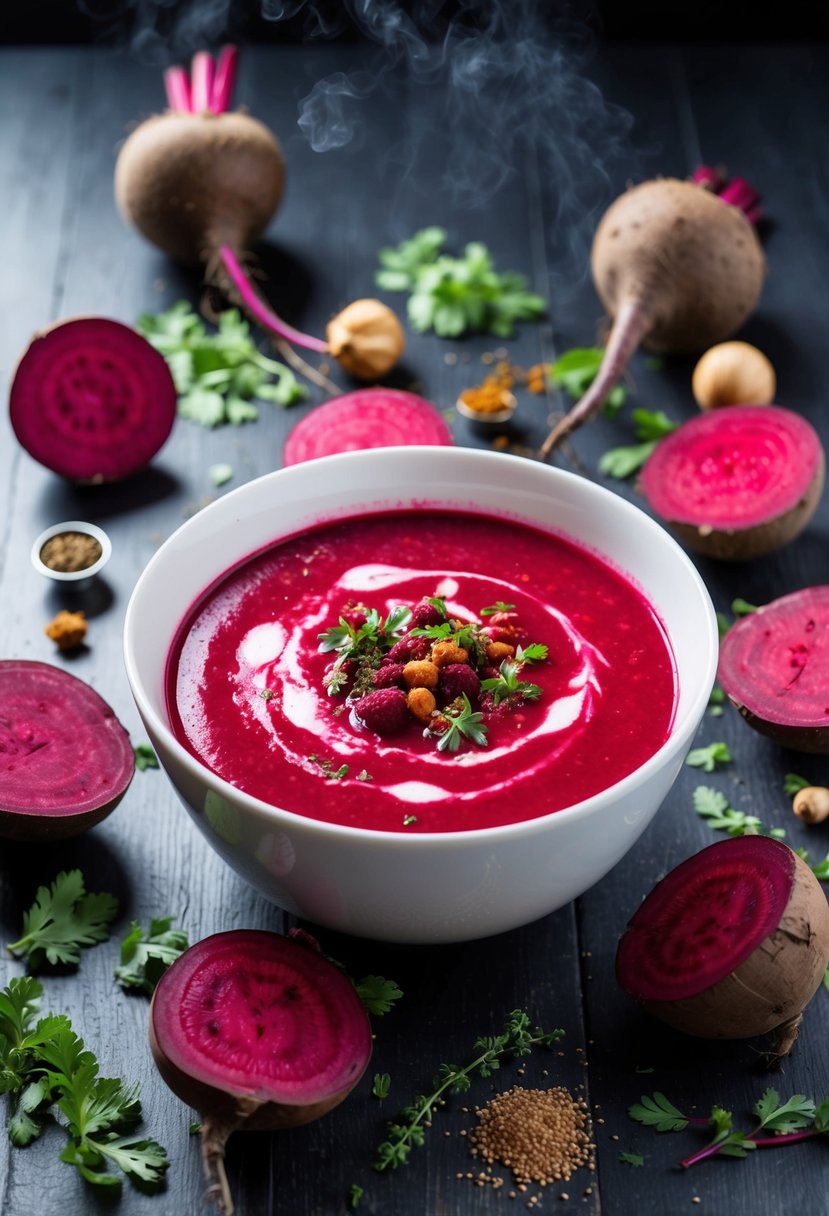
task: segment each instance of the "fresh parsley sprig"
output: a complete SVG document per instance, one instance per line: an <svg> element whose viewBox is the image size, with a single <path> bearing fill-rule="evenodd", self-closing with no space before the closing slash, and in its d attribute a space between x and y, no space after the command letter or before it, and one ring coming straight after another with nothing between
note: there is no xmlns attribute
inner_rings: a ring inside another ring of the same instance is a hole
<svg viewBox="0 0 829 1216"><path fill-rule="evenodd" d="M395 248L384 248L379 251L380 268L375 277L376 284L384 290L410 293L407 308L408 322L417 333L432 330L440 337L456 337L468 331L488 332L503 338L512 337L516 321L540 319L547 309L542 297L527 290L525 276L511 272L497 273L491 255L485 245L477 241L466 245L462 256L456 258L442 251L448 235L441 227L431 226L418 232Z"/></svg>
<svg viewBox="0 0 829 1216"><path fill-rule="evenodd" d="M652 411L644 409L635 409L632 413L635 438L640 441L634 445L620 447L609 450L599 460L599 470L605 475L622 480L630 476L644 465L662 438L672 433L679 425L668 418L664 411Z"/></svg>
<svg viewBox="0 0 829 1216"><path fill-rule="evenodd" d="M559 1029L548 1031L532 1026L528 1015L523 1010L514 1010L507 1017L503 1031L498 1035L477 1038L473 1047L476 1056L467 1064L462 1066L444 1063L432 1081L430 1093L416 1095L411 1103L401 1111L397 1119L388 1124L388 1138L378 1146L374 1163L375 1170L395 1169L407 1163L412 1147L421 1147L425 1141L425 1130L435 1109L448 1093L468 1093L474 1074L486 1079L499 1068L504 1059L529 1055L535 1046L552 1047L565 1033Z"/></svg>
<svg viewBox="0 0 829 1216"><path fill-rule="evenodd" d="M353 982L356 991L366 1010L369 1015L382 1016L389 1012L403 994L396 982L379 975L367 975L358 980Z"/></svg>
<svg viewBox="0 0 829 1216"><path fill-rule="evenodd" d="M237 309L229 309L221 314L216 332L209 335L205 326L187 301L179 301L164 313L140 315L136 328L166 359L179 395L178 410L180 416L211 428L227 423L238 424L256 420L259 414L253 400L269 401L284 407L303 399L308 393L288 367L261 354L250 336L250 328Z"/></svg>
<svg viewBox="0 0 829 1216"><path fill-rule="evenodd" d="M125 1085L120 1079L100 1077L98 1062L64 1016L37 1017L43 986L31 977L14 978L0 994L0 1090L9 1094L11 1113L8 1125L9 1137L17 1147L25 1147L40 1136L47 1118L59 1111L68 1141L59 1159L75 1167L86 1182L111 1189L120 1185L120 1175L111 1171L111 1165L144 1187L157 1188L169 1163L164 1148L155 1141L135 1133L141 1114L137 1085Z"/></svg>
<svg viewBox="0 0 829 1216"><path fill-rule="evenodd" d="M605 353L602 348L576 348L566 351L553 363L549 366L549 378L555 386L561 388L573 398L580 398L588 389L598 373ZM624 404L627 394L626 386L620 383L613 388L605 400L603 408L605 414L614 417Z"/></svg>
<svg viewBox="0 0 829 1216"><path fill-rule="evenodd" d="M732 1112L715 1105L707 1119L692 1117L682 1114L661 1092L643 1096L640 1102L631 1106L628 1112L632 1119L659 1132L681 1132L691 1124L699 1127L710 1126L714 1135L705 1147L680 1162L685 1169L713 1156L744 1158L758 1148L775 1147L829 1133L829 1097L818 1104L806 1095L796 1094L781 1103L778 1091L770 1088L765 1090L752 1109L757 1121L749 1131L735 1130Z"/></svg>
<svg viewBox="0 0 829 1216"><path fill-rule="evenodd" d="M80 949L108 939L111 925L117 913L117 900L109 893L86 893L82 872L78 869L59 873L50 888L42 885L38 890L34 904L24 915L22 936L19 940L8 945L7 949L15 956L25 958L31 971L37 971L44 963L76 965L80 962Z"/></svg>
<svg viewBox="0 0 829 1216"><path fill-rule="evenodd" d="M718 765L725 765L732 762L733 758L726 743L719 741L691 750L686 757L686 766L701 768L707 773L714 772Z"/></svg>
<svg viewBox="0 0 829 1216"><path fill-rule="evenodd" d="M810 788L814 783L798 774L792 773L788 773L784 775L783 786L784 794L793 798L801 789Z"/></svg>
<svg viewBox="0 0 829 1216"><path fill-rule="evenodd" d="M132 921L130 932L122 942L120 951L121 965L115 969L115 978L123 988L138 990L151 997L159 980L167 969L189 946L188 935L182 930L173 928L173 918L152 918L146 931L137 921Z"/></svg>
<svg viewBox="0 0 829 1216"><path fill-rule="evenodd" d="M481 713L473 710L468 697L464 692L460 699L460 704L457 708L447 707L440 716L440 720L448 724L440 735L437 744L437 750L454 752L460 748L462 737L482 747L487 746L489 732L483 722Z"/></svg>
<svg viewBox="0 0 829 1216"><path fill-rule="evenodd" d="M724 830L731 836L756 835L768 835L781 839L786 835L783 829L766 829L758 817L738 811L731 807L724 794L708 786L698 786L694 791L692 797L695 811L715 830Z"/></svg>
<svg viewBox="0 0 829 1216"><path fill-rule="evenodd" d="M526 647L517 646L514 659L506 659L501 662L498 676L486 679L481 682L481 692L490 693L496 706L506 699L519 697L527 701L537 700L544 692L540 686L531 682L523 681L519 678L525 664L542 661L548 657L548 646L541 644L531 644Z"/></svg>

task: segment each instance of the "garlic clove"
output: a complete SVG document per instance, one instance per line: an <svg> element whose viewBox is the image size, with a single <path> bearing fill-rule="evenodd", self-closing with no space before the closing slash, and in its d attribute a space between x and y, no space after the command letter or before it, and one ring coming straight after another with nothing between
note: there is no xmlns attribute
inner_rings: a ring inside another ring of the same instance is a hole
<svg viewBox="0 0 829 1216"><path fill-rule="evenodd" d="M692 393L698 405L704 410L731 405L763 405L773 402L776 391L776 376L772 364L762 352L748 343L740 341L731 341L715 345L705 352L696 365L692 377Z"/></svg>
<svg viewBox="0 0 829 1216"><path fill-rule="evenodd" d="M374 380L382 376L396 364L405 347L405 335L396 314L387 306L378 300L365 298L354 301L332 319L325 330L330 353L350 375L363 380Z"/></svg>

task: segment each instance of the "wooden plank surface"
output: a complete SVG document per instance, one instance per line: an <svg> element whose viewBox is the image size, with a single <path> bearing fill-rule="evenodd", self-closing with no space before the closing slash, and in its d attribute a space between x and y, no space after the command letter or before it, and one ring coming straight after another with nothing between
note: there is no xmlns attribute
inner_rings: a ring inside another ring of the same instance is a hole
<svg viewBox="0 0 829 1216"><path fill-rule="evenodd" d="M371 293L377 248L432 222L445 225L455 243L483 239L502 267L523 270L551 301L550 319L509 342L510 357L523 366L595 339L602 316L584 263L600 210L630 178L690 171L700 155L754 179L768 199L769 281L760 312L745 330L778 366L781 402L809 416L826 437L821 366L827 273L827 177L814 115L825 112L828 55L809 49L609 48L572 74L572 109L553 119L550 93L539 92L540 115L524 112L520 138L501 125L492 144L471 107L454 114L439 79L425 82L396 69L369 96L341 100L354 136L340 148L317 153L296 124L297 109L321 79L356 79L375 62L373 49L356 45L256 48L244 54L237 98L279 133L290 170L285 204L259 252L272 299L296 323L320 332L331 313L352 297ZM826 781L827 762L786 753L756 737L730 712L702 723L699 740L727 739L736 760L711 779L687 769L640 843L606 880L571 907L497 939L441 948L400 948L324 934L325 948L353 971L394 977L406 993L397 1010L377 1022L373 1071L391 1073L391 1096L378 1103L366 1077L350 1101L317 1125L276 1136L249 1133L230 1142L229 1172L240 1216L339 1213L352 1183L366 1188L358 1211L406 1216L512 1211L508 1195L455 1177L473 1168L459 1133L473 1125L461 1108L487 1099L488 1082L444 1109L408 1167L387 1177L370 1169L387 1120L426 1086L441 1062L467 1059L477 1035L495 1033L511 1008L525 1007L535 1021L567 1031L559 1051L530 1060L524 1080L579 1086L594 1108L599 1170L548 1190L541 1209L627 1216L631 1213L704 1213L781 1213L825 1210L821 1148L809 1143L742 1162L713 1162L685 1174L673 1168L694 1137L658 1137L627 1119L626 1106L654 1088L704 1113L715 1101L745 1113L765 1086L753 1044L704 1045L669 1033L633 1009L614 984L612 955L625 921L661 874L715 837L691 810L692 789L704 780L823 857L829 836L793 827L781 777L790 768ZM199 297L198 276L175 267L123 226L111 198L114 153L132 123L162 104L158 72L105 50L15 50L0 56L0 157L4 210L0 255L7 308L0 339L3 390L30 333L56 319L90 311L132 322L140 312ZM225 460L235 468L234 485L277 467L287 429L320 398L313 393L308 405L283 412L264 407L255 426L206 432L182 420L151 469L121 485L84 489L65 485L19 450L5 416L0 421L0 592L3 656L58 661L100 690L139 742L144 737L121 667L121 629L129 591L155 547L210 496L209 465ZM5 844L0 848L0 931L11 941L38 885L70 865L82 867L90 890L112 890L121 903L113 941L86 952L77 973L44 977L46 1007L67 1012L110 1074L141 1081L147 1131L166 1145L172 1160L164 1193L151 1198L126 1185L117 1208L125 1216L198 1212L203 1189L190 1114L157 1079L146 1045L146 1001L125 996L112 980L118 941L132 920L174 914L194 939L233 926L284 928L294 923L225 868L184 815L162 773L138 773L117 814L79 841L37 848ZM115 551L90 612L90 647L76 658L56 657L41 627L71 597L51 593L28 564L31 541L44 526L66 518L89 518L108 529ZM62 1134L52 1128L38 1144L16 1151L0 1136L0 1213L17 1216L96 1212L101 1204L58 1158ZM759 604L798 586L827 581L825 502L806 534L781 554L741 568L698 563L719 610L737 594ZM480 379L492 338L449 343L412 335L398 383L413 383L448 411L461 388ZM825 1095L829 1055L820 1034L829 995L821 991L808 1012L801 1041L776 1082L782 1091ZM688 418L690 360L675 360L656 373L640 355L632 368L636 403ZM628 424L599 419L574 442L581 472L594 478L600 452L628 440ZM509 440L522 451L536 448L559 401L523 397ZM457 442L482 446L489 442L453 418ZM22 970L18 963L1 959L0 985ZM621 1150L645 1156L644 1170L619 1162ZM616 111L598 102L593 79ZM634 501L633 486L609 483Z"/></svg>

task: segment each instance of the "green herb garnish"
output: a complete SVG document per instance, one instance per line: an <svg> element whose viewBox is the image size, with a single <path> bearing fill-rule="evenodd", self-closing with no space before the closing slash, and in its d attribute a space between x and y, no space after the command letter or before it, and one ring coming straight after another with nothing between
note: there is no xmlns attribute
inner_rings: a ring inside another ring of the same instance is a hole
<svg viewBox="0 0 829 1216"><path fill-rule="evenodd" d="M368 975L353 983L358 995L367 1011L370 1015L381 1016L389 1012L398 999L402 997L403 993L395 982L382 976Z"/></svg>
<svg viewBox="0 0 829 1216"><path fill-rule="evenodd" d="M487 746L487 727L483 724L481 712L473 711L468 697L465 693L460 697L461 705L457 708L447 707L441 716L448 725L440 736L437 745L438 751L458 751L463 737L480 746Z"/></svg>
<svg viewBox="0 0 829 1216"><path fill-rule="evenodd" d="M348 775L349 769L349 765L345 763L335 770L331 760L321 758L315 753L311 753L308 758L311 762L317 765L326 779L333 780L342 780Z"/></svg>
<svg viewBox="0 0 829 1216"><path fill-rule="evenodd" d="M641 468L645 464L660 440L677 429L678 424L670 420L663 411L651 411L643 409L635 409L632 414L635 438L641 442L631 446L624 446L609 450L600 458L599 469L603 474L619 479L625 479Z"/></svg>
<svg viewBox="0 0 829 1216"><path fill-rule="evenodd" d="M499 667L499 676L481 681L481 691L491 693L494 705L498 705L509 697L520 697L526 701L536 700L541 696L543 691L539 685L530 682L520 681L519 676L523 665L516 651L516 660L503 660ZM546 652L547 647L539 647Z"/></svg>
<svg viewBox="0 0 829 1216"><path fill-rule="evenodd" d="M531 1027L529 1016L521 1010L515 1010L507 1016L504 1029L499 1035L478 1038L472 1047L476 1054L471 1062L461 1067L444 1063L434 1078L429 1094L417 1094L410 1105L403 1109L396 1120L388 1124L388 1139L378 1146L374 1167L378 1172L390 1168L395 1169L407 1163L412 1147L421 1147L425 1141L425 1129L444 1094L469 1092L473 1075L489 1078L505 1058L527 1056L535 1046L551 1047L564 1035L562 1030L545 1031L538 1027Z"/></svg>
<svg viewBox="0 0 829 1216"><path fill-rule="evenodd" d="M561 355L549 368L549 377L554 385L561 388L574 398L580 398L592 384L597 375L605 353L602 348L574 348ZM605 413L614 416L625 403L627 391L623 384L616 384L605 400L603 408Z"/></svg>
<svg viewBox="0 0 829 1216"><path fill-rule="evenodd" d="M488 332L504 338L512 337L515 321L539 319L547 311L543 297L527 291L525 277L515 273L496 273L488 249L480 242L466 244L462 257L454 257L442 252L448 234L441 228L434 226L421 230L395 248L382 248L379 253L381 268L375 276L376 285L385 290L410 292L407 308L408 322L417 333L432 329L439 337L456 337L468 331Z"/></svg>
<svg viewBox="0 0 829 1216"><path fill-rule="evenodd" d="M147 743L141 743L133 747L135 758L135 766L138 771L144 771L148 769L159 769L160 765L157 757L152 747Z"/></svg>
<svg viewBox="0 0 829 1216"><path fill-rule="evenodd" d="M380 1099L385 1099L390 1092L391 1078L389 1073L378 1073L374 1075L372 1086L372 1095Z"/></svg>
<svg viewBox="0 0 829 1216"><path fill-rule="evenodd" d="M226 423L239 424L256 420L259 413L253 399L286 406L303 399L308 394L288 367L261 354L250 336L250 328L237 309L229 309L220 316L216 333L208 334L204 324L186 301L179 301L168 310L158 314L143 314L138 320L136 328L166 358L179 396L178 415L210 428Z"/></svg>
<svg viewBox="0 0 829 1216"><path fill-rule="evenodd" d="M766 834L760 819L755 816L745 814L730 807L728 800L721 792L706 786L698 786L692 794L695 811L707 821L710 827L715 830L723 830L732 836ZM774 835L785 835L779 830L775 830L767 834Z"/></svg>
<svg viewBox="0 0 829 1216"><path fill-rule="evenodd" d="M691 1125L710 1128L714 1135L705 1147L680 1162L685 1169L714 1156L744 1158L757 1149L794 1143L829 1132L829 1099L824 1099L819 1105L805 1095L796 1094L781 1103L778 1092L770 1088L763 1093L752 1109L757 1121L749 1131L734 1130L732 1112L718 1106L713 1106L707 1119L684 1115L661 1093L641 1097L641 1102L630 1107L628 1112L631 1118L660 1132L681 1132Z"/></svg>
<svg viewBox="0 0 829 1216"><path fill-rule="evenodd" d="M619 1162L636 1167L640 1167L644 1166L644 1158L638 1154L627 1152L620 1152L618 1158Z"/></svg>
<svg viewBox="0 0 829 1216"><path fill-rule="evenodd" d="M110 925L117 913L117 900L108 893L95 894L86 892L81 870L59 873L49 889L44 885L38 889L34 905L24 914L22 938L6 947L12 954L26 959L31 971L39 970L43 963L77 965L80 960L80 949L108 939L110 935Z"/></svg>
<svg viewBox="0 0 829 1216"><path fill-rule="evenodd" d="M784 793L790 797L794 797L800 790L811 787L813 783L800 775L793 773L787 773L784 778L783 785Z"/></svg>
<svg viewBox="0 0 829 1216"><path fill-rule="evenodd" d="M188 936L184 931L172 928L174 918L152 918L147 932L136 921L132 921L130 932L121 944L121 965L115 969L115 979L126 989L136 989L150 996L164 972L189 946Z"/></svg>
<svg viewBox="0 0 829 1216"><path fill-rule="evenodd" d="M40 1136L47 1117L60 1111L58 1122L69 1139L59 1159L75 1167L86 1182L111 1189L120 1185L120 1177L109 1169L111 1164L144 1188L158 1188L169 1163L164 1149L156 1142L134 1133L141 1116L137 1085L125 1085L120 1079L100 1077L98 1061L75 1033L67 1017L51 1015L36 1017L43 987L31 977L14 978L0 993L0 1091L8 1092L11 1105L8 1129L11 1142L23 1148Z"/></svg>
<svg viewBox="0 0 829 1216"><path fill-rule="evenodd" d="M502 601L496 601L496 603L490 606L481 609L479 613L480 617L484 618L498 613L514 611L516 604L509 604Z"/></svg>
<svg viewBox="0 0 829 1216"><path fill-rule="evenodd" d="M725 742L715 742L706 746L690 750L686 760L686 765L703 769L707 773L713 772L717 766L731 763L733 758L728 747Z"/></svg>
<svg viewBox="0 0 829 1216"><path fill-rule="evenodd" d="M410 814L404 814L402 823L404 827L414 825L417 821L417 816Z"/></svg>
<svg viewBox="0 0 829 1216"><path fill-rule="evenodd" d="M218 488L230 481L234 475L234 471L231 465L227 463L218 463L211 466L208 471L208 475L213 485Z"/></svg>

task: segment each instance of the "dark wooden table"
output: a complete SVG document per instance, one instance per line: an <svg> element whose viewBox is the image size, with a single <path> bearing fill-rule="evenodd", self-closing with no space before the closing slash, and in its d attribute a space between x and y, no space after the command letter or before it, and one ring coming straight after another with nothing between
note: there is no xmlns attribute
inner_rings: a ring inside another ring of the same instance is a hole
<svg viewBox="0 0 829 1216"><path fill-rule="evenodd" d="M626 182L656 173L686 175L702 159L725 163L757 185L766 198L769 276L761 307L745 331L778 367L780 401L811 419L828 440L824 381L829 195L823 116L829 102L829 52L803 47L729 48L609 47L576 71L568 59L525 69L512 89L512 113L446 91L444 78L410 75L399 64L368 96L338 97L354 138L327 152L314 151L296 124L297 106L319 80L371 68L376 51L361 45L263 48L244 53L236 97L280 134L288 162L290 189L261 253L271 299L295 322L319 332L339 305L372 291L377 249L430 223L444 224L454 245L483 239L501 268L522 270L550 301L550 318L507 343L511 359L524 366L596 340L602 316L585 268L590 237L602 208ZM676 1162L703 1141L692 1133L661 1137L631 1122L625 1110L644 1093L662 1089L680 1107L706 1113L716 1101L744 1117L769 1081L759 1070L756 1043L708 1044L676 1036L644 1016L617 989L613 974L614 947L627 919L660 875L716 837L692 809L692 790L704 781L823 858L829 848L829 829L804 830L793 819L781 780L790 769L825 783L828 761L786 753L756 736L730 711L702 723L698 742L726 739L735 762L711 778L686 768L663 808L629 856L596 889L544 920L494 939L437 948L399 948L322 933L325 948L355 971L395 977L406 994L392 1013L376 1022L376 1050L369 1074L345 1105L316 1125L280 1135L249 1134L230 1141L229 1170L240 1216L340 1213L352 1183L365 1188L359 1212L414 1216L511 1211L529 1198L477 1187L461 1175L473 1169L462 1135L474 1122L463 1107L487 1100L492 1084L476 1081L469 1098L451 1099L404 1170L378 1175L371 1166L387 1120L428 1084L441 1062L467 1060L476 1036L495 1033L514 1007L566 1032L558 1050L529 1060L523 1081L566 1084L587 1098L594 1116L598 1169L546 1190L540 1210L621 1214L828 1212L826 1149L819 1141L680 1171ZM115 154L131 123L163 104L159 72L104 50L7 50L0 57L3 318L0 352L4 389L32 332L58 319L91 312L132 322L140 312L199 297L199 278L172 265L122 225L111 198ZM120 485L75 489L32 462L0 421L0 588L2 655L56 662L99 689L139 742L144 738L120 659L123 614L135 580L161 540L216 493L207 470L219 460L234 466L233 486L277 467L286 430L320 398L287 412L264 406L258 424L209 432L183 420L150 469ZM164 1192L149 1198L125 1184L117 1211L175 1216L200 1210L203 1187L190 1113L158 1080L146 1043L147 1001L125 995L112 980L120 940L132 920L173 914L194 939L231 927L287 928L293 922L226 869L188 820L161 772L139 772L115 816L77 841L46 847L0 845L0 928L12 941L38 886L66 867L80 866L91 890L112 890L121 903L112 941L85 952L77 973L45 976L45 1007L68 1013L109 1074L141 1081L146 1131L166 1145L172 1160ZM29 565L29 546L45 525L70 518L92 519L110 532L115 551L90 614L89 647L75 657L57 655L41 629L72 597L54 593ZM52 1127L38 1144L17 1151L0 1135L0 1211L6 1216L72 1216L108 1207L58 1159L63 1133ZM781 553L743 567L698 563L719 610L738 596L760 604L798 587L828 581L826 501L804 536ZM486 370L480 356L501 344L485 337L447 343L431 335L411 338L400 384L416 383L444 409ZM793 1055L774 1082L784 1094L827 1095L829 992L818 992ZM639 355L632 366L635 403L690 418L689 360L673 360L657 372ZM600 452L632 439L626 418L596 421L574 441L583 475L594 478ZM522 395L509 443L530 455L562 401ZM370 1093L373 1072L389 1072L392 1092L382 1103ZM458 443L487 444L455 417ZM7 956L0 961L0 984L23 970ZM643 1155L644 1169L620 1161L622 1152ZM516 1075L510 1067L493 1080L505 1088ZM636 500L632 486L611 482L618 494Z"/></svg>

